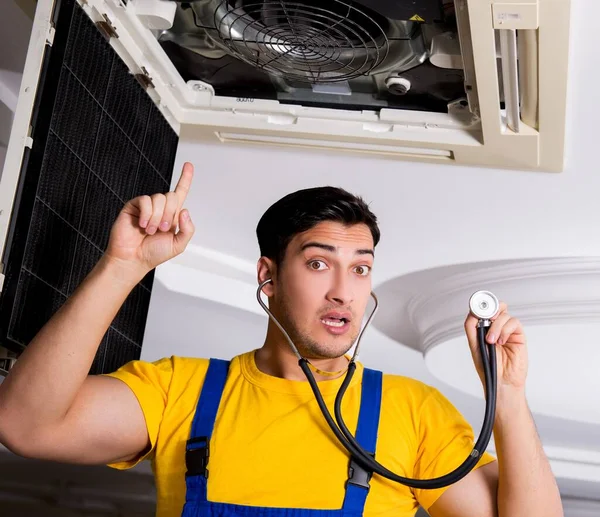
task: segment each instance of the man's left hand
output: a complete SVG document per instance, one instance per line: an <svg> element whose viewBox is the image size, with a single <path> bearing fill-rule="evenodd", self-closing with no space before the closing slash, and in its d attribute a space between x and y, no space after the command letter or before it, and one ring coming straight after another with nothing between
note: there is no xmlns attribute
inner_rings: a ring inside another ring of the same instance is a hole
<svg viewBox="0 0 600 517"><path fill-rule="evenodd" d="M519 320L511 316L505 303L501 303L499 313L491 319L492 323L488 330L486 339L488 343L495 344L497 363L497 383L499 392L504 389L515 390L524 390L525 386L528 367L527 346L525 333ZM485 385L483 369L477 338L477 330L478 318L469 313L464 325L472 356L481 381Z"/></svg>

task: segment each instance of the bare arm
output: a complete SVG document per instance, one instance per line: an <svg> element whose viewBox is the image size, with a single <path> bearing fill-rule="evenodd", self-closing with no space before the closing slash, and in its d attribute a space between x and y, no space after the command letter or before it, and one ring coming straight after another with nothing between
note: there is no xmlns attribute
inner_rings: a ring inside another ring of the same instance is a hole
<svg viewBox="0 0 600 517"><path fill-rule="evenodd" d="M556 482L536 431L533 419L529 411L523 394L516 393L511 395L504 394L499 404L494 430L494 434L498 457L498 462L491 463L472 472L455 485L448 489L430 509L430 516L435 517L563 517L562 503Z"/></svg>
<svg viewBox="0 0 600 517"><path fill-rule="evenodd" d="M493 462L476 469L445 491L429 510L429 516L434 517L497 517L498 462Z"/></svg>
<svg viewBox="0 0 600 517"><path fill-rule="evenodd" d="M563 517L563 509L559 490L548 460L545 454L523 391L503 395L497 417L495 429L495 440L499 462L498 507L500 517Z"/></svg>
<svg viewBox="0 0 600 517"><path fill-rule="evenodd" d="M498 462L487 465L471 473L454 486L448 489L430 509L432 517L564 517L559 489L538 435L533 418L529 410L525 394L525 384L528 362L525 336L520 322L508 314L506 305L501 303L501 310L488 332L488 342L494 344L498 368L498 386L494 433ZM483 381L477 349L476 332L477 319L469 316L464 324L478 371Z"/></svg>
<svg viewBox="0 0 600 517"><path fill-rule="evenodd" d="M117 379L88 374L101 340L129 293L148 271L182 252L191 238L194 229L187 211L181 210L194 170L187 163L175 192L137 198L127 203L113 226L107 252L75 292L29 344L0 387L0 442L16 453L24 456L76 463L106 463L135 457L148 447L148 435L143 414L136 397L126 384ZM168 221L168 228L157 229L161 221ZM176 234L177 220L180 228Z"/></svg>
<svg viewBox="0 0 600 517"><path fill-rule="evenodd" d="M126 385L116 379L87 376L101 339L139 277L107 259L103 258L71 297L42 329L21 355L10 373L0 387L0 440L10 449L19 454L55 460L102 461L132 454L143 449L148 444L144 418L136 398ZM118 439L105 441L100 437L117 432Z"/></svg>

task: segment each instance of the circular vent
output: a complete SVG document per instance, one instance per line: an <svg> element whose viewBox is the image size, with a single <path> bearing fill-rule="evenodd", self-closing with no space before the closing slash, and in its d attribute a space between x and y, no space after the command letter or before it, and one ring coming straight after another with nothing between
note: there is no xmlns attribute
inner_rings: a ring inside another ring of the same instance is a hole
<svg viewBox="0 0 600 517"><path fill-rule="evenodd" d="M252 65L269 73L289 79L312 83L338 82L370 74L385 58L388 51L388 40L386 36L387 19L363 7L339 0L272 1L244 0L227 0L219 3L214 15L215 27L221 39L235 56Z"/></svg>

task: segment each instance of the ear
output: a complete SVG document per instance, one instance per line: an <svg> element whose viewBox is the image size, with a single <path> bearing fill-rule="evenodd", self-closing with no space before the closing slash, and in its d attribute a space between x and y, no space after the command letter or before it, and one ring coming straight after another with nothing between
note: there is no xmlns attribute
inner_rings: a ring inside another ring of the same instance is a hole
<svg viewBox="0 0 600 517"><path fill-rule="evenodd" d="M257 267L257 278L259 285L267 279L271 279L275 280L274 276L275 274L275 266L274 262L270 259L266 257L261 257L258 262ZM263 292L266 296L270 297L273 295L274 287L272 282L266 284L263 288Z"/></svg>

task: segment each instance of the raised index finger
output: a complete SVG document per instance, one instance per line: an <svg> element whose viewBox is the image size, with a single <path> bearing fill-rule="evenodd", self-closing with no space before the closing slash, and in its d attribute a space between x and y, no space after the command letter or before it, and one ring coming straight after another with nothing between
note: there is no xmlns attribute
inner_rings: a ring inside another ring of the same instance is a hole
<svg viewBox="0 0 600 517"><path fill-rule="evenodd" d="M192 164L189 162L185 162L182 171L180 178L176 186L174 191L177 196L179 205L178 207L180 210L187 196L192 182L194 169Z"/></svg>

